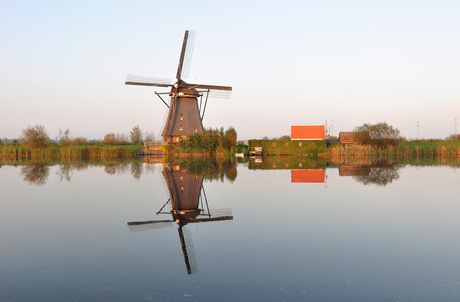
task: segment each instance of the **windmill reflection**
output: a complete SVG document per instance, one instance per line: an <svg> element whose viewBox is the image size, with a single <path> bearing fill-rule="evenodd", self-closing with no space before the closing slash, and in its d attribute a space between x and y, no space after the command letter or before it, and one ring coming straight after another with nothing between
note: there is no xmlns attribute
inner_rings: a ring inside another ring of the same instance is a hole
<svg viewBox="0 0 460 302"><path fill-rule="evenodd" d="M163 165L163 169L162 174L169 192L170 197L168 200L156 214L167 214L173 217L169 220L159 220L132 222L128 222L129 231L134 232L173 226L174 221L178 226L178 231L185 262L188 274L197 274L197 270L196 259L190 232L186 225L190 223L196 223L227 220L233 220L231 209L226 209L210 210L203 184L204 176L190 173L187 169L181 169L180 164L174 165ZM170 211L163 211L166 206L170 206Z"/></svg>

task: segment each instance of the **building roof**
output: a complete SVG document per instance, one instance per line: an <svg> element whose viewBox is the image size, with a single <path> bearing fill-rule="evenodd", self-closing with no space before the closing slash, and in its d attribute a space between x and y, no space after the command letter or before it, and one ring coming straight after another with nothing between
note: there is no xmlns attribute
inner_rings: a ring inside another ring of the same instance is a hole
<svg viewBox="0 0 460 302"><path fill-rule="evenodd" d="M325 181L325 170L291 170L291 183L324 183Z"/></svg>
<svg viewBox="0 0 460 302"><path fill-rule="evenodd" d="M321 139L325 139L325 128L324 124L319 126L291 126L291 140L296 140Z"/></svg>
<svg viewBox="0 0 460 302"><path fill-rule="evenodd" d="M362 143L362 139L366 137L370 137L368 132L359 132L360 134L359 136L355 135L358 133L356 132L340 132L339 134L339 138L340 142L345 143ZM361 139L359 138L360 136L361 138Z"/></svg>
<svg viewBox="0 0 460 302"><path fill-rule="evenodd" d="M339 167L339 176L369 176L369 175L371 171L370 167L366 166L361 166L357 165L355 166L347 165L343 165Z"/></svg>

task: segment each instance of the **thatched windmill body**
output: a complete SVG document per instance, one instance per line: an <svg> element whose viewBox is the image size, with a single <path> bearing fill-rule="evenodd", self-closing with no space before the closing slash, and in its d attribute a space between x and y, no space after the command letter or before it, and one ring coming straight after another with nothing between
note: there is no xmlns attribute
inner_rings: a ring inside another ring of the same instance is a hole
<svg viewBox="0 0 460 302"><path fill-rule="evenodd" d="M229 98L232 90L231 86L222 86L202 84L191 84L187 83L182 79L187 77L190 65L191 55L193 50L194 32L186 31L185 32L178 68L176 75L176 83L171 84L169 79L152 78L128 75L125 85L155 86L162 87L171 87L170 92L160 93L155 92L163 102L169 109L168 115L162 132L163 142L170 143L176 143L190 135L203 132L203 126L202 121L205 111L208 97ZM161 96L161 94L169 94L170 98L170 104L166 103ZM205 101L203 107L203 96L205 96ZM200 97L200 102L197 101Z"/></svg>

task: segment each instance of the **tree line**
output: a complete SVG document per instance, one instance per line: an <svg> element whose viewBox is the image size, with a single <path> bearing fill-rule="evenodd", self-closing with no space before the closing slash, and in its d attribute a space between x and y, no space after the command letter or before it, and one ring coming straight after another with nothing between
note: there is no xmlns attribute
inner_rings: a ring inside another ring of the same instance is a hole
<svg viewBox="0 0 460 302"><path fill-rule="evenodd" d="M142 145L146 141L155 141L156 138L153 131L146 131L145 133L140 129L139 125L134 126L129 135L120 133L115 134L111 133L106 134L103 139L97 139L89 140L85 137L81 136L77 137L73 137L70 132L70 129L64 130L58 129L58 134L54 140L51 139L43 125L38 125L30 126L22 130L19 139L15 139L8 143L4 142L0 139L0 145L18 146L19 145L34 148L44 148L48 146L58 145L62 147L68 147L74 145L130 145L128 144L137 145Z"/></svg>

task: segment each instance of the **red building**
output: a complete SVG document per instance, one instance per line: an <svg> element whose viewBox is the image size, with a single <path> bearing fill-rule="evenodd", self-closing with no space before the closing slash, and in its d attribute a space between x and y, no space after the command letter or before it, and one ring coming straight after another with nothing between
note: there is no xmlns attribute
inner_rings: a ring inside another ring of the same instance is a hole
<svg viewBox="0 0 460 302"><path fill-rule="evenodd" d="M358 132L360 133L352 132L340 132L339 135L339 139L342 144L362 144L364 139L370 139L370 136L368 132Z"/></svg>
<svg viewBox="0 0 460 302"><path fill-rule="evenodd" d="M291 170L291 183L325 183L325 170Z"/></svg>
<svg viewBox="0 0 460 302"><path fill-rule="evenodd" d="M291 140L324 140L325 138L325 127L326 126L323 125L319 126L291 126Z"/></svg>

